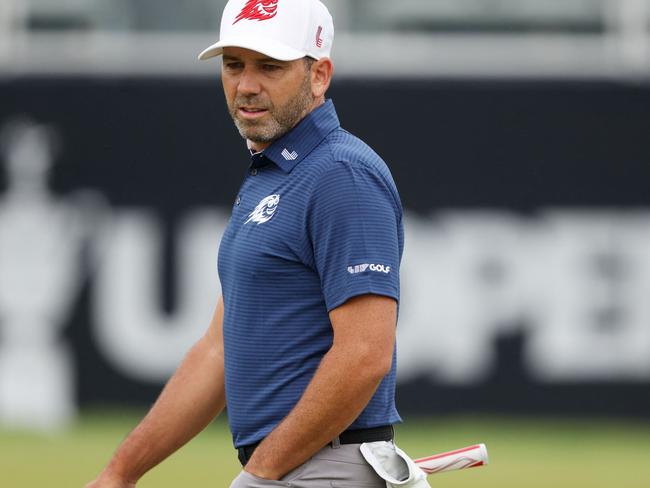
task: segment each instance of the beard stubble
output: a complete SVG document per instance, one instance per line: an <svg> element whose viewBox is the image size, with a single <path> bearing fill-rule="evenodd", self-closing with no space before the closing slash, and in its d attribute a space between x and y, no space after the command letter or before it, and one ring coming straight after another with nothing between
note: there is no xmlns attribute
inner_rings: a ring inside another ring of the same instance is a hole
<svg viewBox="0 0 650 488"><path fill-rule="evenodd" d="M269 101L265 101L257 95L253 96L244 96L238 95L230 108L230 114L239 132L242 137L255 143L267 144L279 139L297 125L307 114L314 101L312 93L309 73L307 73L298 91L284 106L276 107ZM255 121L243 120L239 118L238 107L249 105L267 109L270 117L264 121Z"/></svg>

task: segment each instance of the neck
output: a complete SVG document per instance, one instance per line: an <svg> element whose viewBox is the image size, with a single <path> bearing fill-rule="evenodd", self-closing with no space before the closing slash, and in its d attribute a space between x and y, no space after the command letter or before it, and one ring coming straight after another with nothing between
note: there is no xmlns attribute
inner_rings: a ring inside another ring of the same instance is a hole
<svg viewBox="0 0 650 488"><path fill-rule="evenodd" d="M247 144L249 149L255 153L257 153L261 152L271 145L272 143L273 142L263 143L259 143L249 140L247 140Z"/></svg>

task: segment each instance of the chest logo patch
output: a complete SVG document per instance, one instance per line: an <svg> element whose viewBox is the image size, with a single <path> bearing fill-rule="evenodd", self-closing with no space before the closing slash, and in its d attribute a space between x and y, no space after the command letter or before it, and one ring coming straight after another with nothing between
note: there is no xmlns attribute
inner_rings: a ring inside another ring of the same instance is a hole
<svg viewBox="0 0 650 488"><path fill-rule="evenodd" d="M249 215L247 221L243 224L245 225L251 222L258 224L262 224L271 220L275 214L280 201L280 195L274 194L263 199Z"/></svg>

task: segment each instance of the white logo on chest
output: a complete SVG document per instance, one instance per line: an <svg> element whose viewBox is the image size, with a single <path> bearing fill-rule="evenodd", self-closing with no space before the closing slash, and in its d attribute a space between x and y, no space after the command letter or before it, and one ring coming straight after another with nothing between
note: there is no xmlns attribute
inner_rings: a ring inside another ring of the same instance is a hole
<svg viewBox="0 0 650 488"><path fill-rule="evenodd" d="M250 222L261 224L268 222L274 215L280 202L280 195L274 194L263 199L249 215L247 220L244 225L248 224Z"/></svg>

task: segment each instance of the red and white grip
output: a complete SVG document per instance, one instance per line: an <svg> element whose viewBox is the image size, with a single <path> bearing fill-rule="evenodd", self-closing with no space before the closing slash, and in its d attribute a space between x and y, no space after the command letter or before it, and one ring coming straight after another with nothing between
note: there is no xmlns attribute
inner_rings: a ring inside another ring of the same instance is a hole
<svg viewBox="0 0 650 488"><path fill-rule="evenodd" d="M488 464L488 456L485 444L479 444L471 446L414 460L417 466L428 475L443 472L482 466Z"/></svg>

